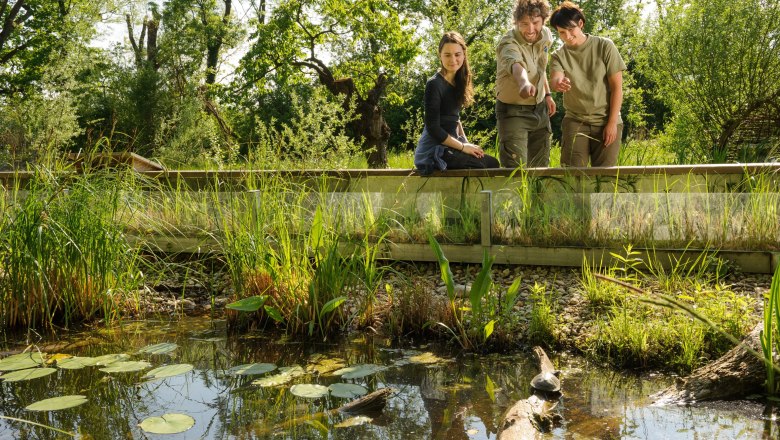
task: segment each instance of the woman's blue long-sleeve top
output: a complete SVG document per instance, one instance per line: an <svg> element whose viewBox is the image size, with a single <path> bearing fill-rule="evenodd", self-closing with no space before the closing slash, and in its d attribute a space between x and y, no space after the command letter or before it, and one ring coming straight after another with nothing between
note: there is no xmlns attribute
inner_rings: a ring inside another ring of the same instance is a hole
<svg viewBox="0 0 780 440"><path fill-rule="evenodd" d="M414 161L415 167L424 174L429 174L436 169L446 170L446 163L441 159L447 147L441 144L449 135L462 141L457 134L460 106L457 101L456 89L438 72L426 82L424 101L424 120L425 126L416 148Z"/></svg>

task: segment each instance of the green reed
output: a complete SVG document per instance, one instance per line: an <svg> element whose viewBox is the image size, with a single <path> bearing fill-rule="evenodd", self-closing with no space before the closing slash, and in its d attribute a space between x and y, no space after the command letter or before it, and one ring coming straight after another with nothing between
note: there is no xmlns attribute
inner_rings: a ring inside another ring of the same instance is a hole
<svg viewBox="0 0 780 440"><path fill-rule="evenodd" d="M133 291L140 285L142 274L138 251L126 242L122 229L123 220L120 205L124 202L123 184L125 175L98 172L83 174L57 173L44 169L37 169L27 188L11 188L6 193L10 200L1 221L0 234L0 318L5 327L54 328L55 324L65 326L85 320L102 319L109 321L117 319L132 303Z"/></svg>

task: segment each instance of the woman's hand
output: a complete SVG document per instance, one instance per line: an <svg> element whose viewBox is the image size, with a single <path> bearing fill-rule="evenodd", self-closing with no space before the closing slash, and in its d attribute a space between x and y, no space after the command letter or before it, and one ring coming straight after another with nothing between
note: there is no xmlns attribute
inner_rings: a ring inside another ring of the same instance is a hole
<svg viewBox="0 0 780 440"><path fill-rule="evenodd" d="M556 78L551 80L551 88L556 91L561 92L566 92L570 91L572 86L571 81L568 77L562 76L564 77Z"/></svg>
<svg viewBox="0 0 780 440"><path fill-rule="evenodd" d="M465 142L463 144L463 148L462 152L473 156L477 158L481 158L484 157L484 152L480 146L471 143Z"/></svg>

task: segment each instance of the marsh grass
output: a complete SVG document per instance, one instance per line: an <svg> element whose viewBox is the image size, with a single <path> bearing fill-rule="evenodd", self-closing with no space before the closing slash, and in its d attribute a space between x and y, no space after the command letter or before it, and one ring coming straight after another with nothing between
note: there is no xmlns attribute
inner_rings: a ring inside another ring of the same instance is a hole
<svg viewBox="0 0 780 440"><path fill-rule="evenodd" d="M590 306L595 328L585 344L584 349L597 357L606 359L617 367L668 367L682 373L689 372L704 362L716 358L729 349L733 338L738 339L749 331L755 320L752 312L755 305L752 299L734 292L715 279L701 279L687 278L685 274L691 273L691 267L673 268L668 272L671 276L659 283L651 274L641 277L633 276L623 263L618 263L607 270L608 276L599 274L590 269L583 269L583 281L588 299L596 301ZM653 307L658 297L666 297L697 311L707 322L692 317L682 309ZM625 259L634 261L634 251L628 251ZM698 260L694 265L702 266L707 259ZM638 262L627 265L640 266ZM727 333L716 329L727 329Z"/></svg>
<svg viewBox="0 0 780 440"><path fill-rule="evenodd" d="M527 337L529 345L542 345L548 348L551 348L557 345L557 338L555 332L557 321L554 313L553 306L554 302L551 294L547 294L545 286L535 282L531 289L530 300L532 307L530 319L528 325Z"/></svg>
<svg viewBox="0 0 780 440"><path fill-rule="evenodd" d="M375 219L366 214L364 239L356 245L344 245L339 204L333 204L323 187L300 186L280 178L270 178L248 197L229 198L226 204L215 199L214 204L219 210L220 228L212 237L217 241L236 290L235 300L256 296L266 297L261 309L253 316L230 314L231 321L236 329L251 323L282 325L289 334L328 336L354 323L368 322L384 268L377 263L382 239L373 235ZM354 305L357 310L352 314L344 308L347 303Z"/></svg>
<svg viewBox="0 0 780 440"><path fill-rule="evenodd" d="M77 322L101 319L109 322L118 319L126 308L132 308L133 292L142 282L140 253L126 242L121 225L127 220L122 218L123 188L126 174L92 173L88 175L54 173L49 170L37 169L24 193L18 188L7 189L7 195L12 202L7 205L0 225L0 316L5 327L52 328L58 325L68 326Z"/></svg>

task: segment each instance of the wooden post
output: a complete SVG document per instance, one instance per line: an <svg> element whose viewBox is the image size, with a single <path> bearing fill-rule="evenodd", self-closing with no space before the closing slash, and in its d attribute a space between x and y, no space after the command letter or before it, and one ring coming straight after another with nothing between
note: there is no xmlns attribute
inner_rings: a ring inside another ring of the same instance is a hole
<svg viewBox="0 0 780 440"><path fill-rule="evenodd" d="M481 244L484 248L488 248L492 246L492 226L493 222L492 209L492 191L485 190L480 191L481 205Z"/></svg>

